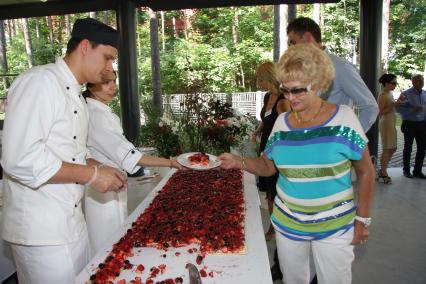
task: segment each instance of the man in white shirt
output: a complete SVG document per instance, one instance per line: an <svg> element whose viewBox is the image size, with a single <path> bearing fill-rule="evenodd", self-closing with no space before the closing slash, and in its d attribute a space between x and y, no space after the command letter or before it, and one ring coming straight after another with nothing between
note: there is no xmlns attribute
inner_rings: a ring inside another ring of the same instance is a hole
<svg viewBox="0 0 426 284"><path fill-rule="evenodd" d="M127 185L127 178L119 171L109 167L98 167L98 162L88 158L86 148L88 125L88 112L86 104L80 93L82 84L89 82L101 82L103 74L112 70L112 65L117 53L118 34L116 30L93 19L88 18L75 21L64 59L58 58L55 63L31 68L16 79L10 88L3 133L2 164L4 171L4 201L2 229L4 239L11 244L20 283L71 283L91 258L85 220L82 211L81 201L84 191L84 185L88 185L100 192L124 190Z"/></svg>

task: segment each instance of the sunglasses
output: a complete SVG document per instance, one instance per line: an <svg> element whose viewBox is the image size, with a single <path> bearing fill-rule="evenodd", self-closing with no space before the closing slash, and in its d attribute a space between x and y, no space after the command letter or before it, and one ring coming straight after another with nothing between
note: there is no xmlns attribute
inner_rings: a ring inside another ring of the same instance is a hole
<svg viewBox="0 0 426 284"><path fill-rule="evenodd" d="M390 84L397 85L397 82L389 82Z"/></svg>
<svg viewBox="0 0 426 284"><path fill-rule="evenodd" d="M311 89L311 84L305 87L301 87L289 88L282 84L280 84L279 88L280 92L284 95L284 97L288 98L290 94L292 94L297 97L302 96L309 92Z"/></svg>

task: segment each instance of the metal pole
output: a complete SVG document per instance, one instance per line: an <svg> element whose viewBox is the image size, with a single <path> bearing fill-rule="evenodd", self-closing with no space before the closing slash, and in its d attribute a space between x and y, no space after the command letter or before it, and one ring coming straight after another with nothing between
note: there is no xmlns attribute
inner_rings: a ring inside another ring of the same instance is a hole
<svg viewBox="0 0 426 284"><path fill-rule="evenodd" d="M381 54L381 44L382 22L383 0L360 0L360 74L367 86L376 98L380 90L378 80L381 70L380 66ZM375 123L366 134L369 140L369 147L371 155L377 158L378 152L378 124L377 119Z"/></svg>
<svg viewBox="0 0 426 284"><path fill-rule="evenodd" d="M118 72L120 95L120 99L122 114L122 122L124 134L128 140L134 142L138 137L140 129L140 111L138 85L137 68L136 41L135 6L134 1L126 0L117 1L118 4L116 13L118 29L120 33L118 62L119 68Z"/></svg>

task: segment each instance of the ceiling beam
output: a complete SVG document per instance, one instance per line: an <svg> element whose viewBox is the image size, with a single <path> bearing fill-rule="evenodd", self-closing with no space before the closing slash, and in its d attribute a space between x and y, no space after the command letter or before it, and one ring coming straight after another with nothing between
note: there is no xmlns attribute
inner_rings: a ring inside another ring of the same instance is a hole
<svg viewBox="0 0 426 284"><path fill-rule="evenodd" d="M16 4L0 5L0 20L21 18L40 17L54 15L59 15L81 13L94 11L113 10L117 9L117 0L54 0L44 2L35 2L25 3L19 2ZM218 7L241 6L267 5L288 4L324 3L335 3L341 0L251 0L182 0L178 1L144 0L134 0L135 7L149 7L156 11L162 11L177 10L191 8L211 8Z"/></svg>

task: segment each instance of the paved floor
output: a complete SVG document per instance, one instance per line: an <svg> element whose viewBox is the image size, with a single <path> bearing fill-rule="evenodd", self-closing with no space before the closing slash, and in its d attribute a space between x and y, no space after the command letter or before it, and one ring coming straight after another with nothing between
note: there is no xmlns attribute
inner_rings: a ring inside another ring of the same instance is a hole
<svg viewBox="0 0 426 284"><path fill-rule="evenodd" d="M397 127L397 149L388 165L389 168L396 167L401 167L401 169L403 165L402 156L404 141L403 134L400 130L400 127ZM415 156L417 149L415 141L413 144L413 149L411 155L411 166L414 166L414 162ZM381 140L379 136L379 143L378 147L379 151L379 158L381 155L382 149ZM426 160L425 158L424 165L425 167L426 165Z"/></svg>
<svg viewBox="0 0 426 284"><path fill-rule="evenodd" d="M394 182L390 185L376 183L372 208L372 215L373 221L370 238L366 245L360 245L355 248L356 257L353 266L353 284L426 284L426 278L426 180L403 178L401 168L390 168L389 174ZM269 223L266 203L263 201L261 209L264 222L264 227L266 231ZM268 242L268 250L271 260L275 247L275 239ZM282 281L275 281L274 284L280 284Z"/></svg>

